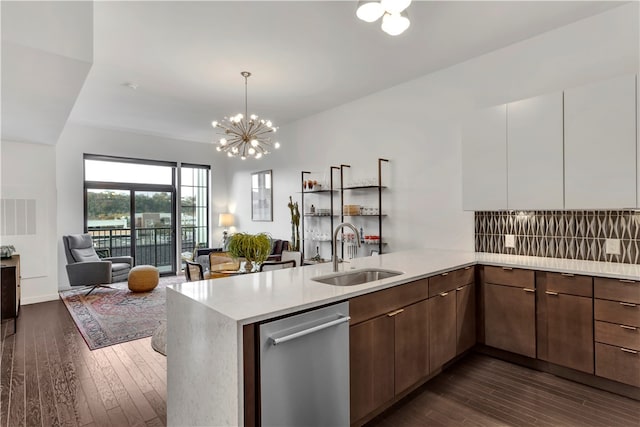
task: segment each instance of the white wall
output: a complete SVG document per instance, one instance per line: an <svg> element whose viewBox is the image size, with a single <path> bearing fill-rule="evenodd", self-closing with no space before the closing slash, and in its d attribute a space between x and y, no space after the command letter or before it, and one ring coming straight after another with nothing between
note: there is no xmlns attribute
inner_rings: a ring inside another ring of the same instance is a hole
<svg viewBox="0 0 640 427"><path fill-rule="evenodd" d="M391 161L384 183L390 187L384 200L389 217L385 220L383 233L391 251L423 247L432 247L473 250L473 214L462 211L460 131L459 120L473 110L586 83L619 74L639 72L638 2L634 2L510 46L282 127L278 135L282 145L281 150L258 161L228 159L230 205L235 208L239 230L251 232L266 231L277 237L289 239L290 229L287 203L289 194L300 200L300 170L328 172L329 165L350 164L357 178L376 175L376 158L385 157ZM272 168L274 172L274 223L263 223L250 221L249 172Z"/></svg>
<svg viewBox="0 0 640 427"><path fill-rule="evenodd" d="M57 220L55 147L48 145L2 141L0 149L1 166L0 197L4 199L28 199L36 201L36 225L35 234L25 235L0 235L0 245L14 245L21 258L21 294L23 304L29 304L58 298L57 273L58 266L56 247L56 224Z"/></svg>
<svg viewBox="0 0 640 427"><path fill-rule="evenodd" d="M213 244L221 239L221 230L217 226L217 214L227 210L227 194L226 173L224 164L216 161L216 153L212 145L139 134L68 124L62 134L56 146L58 201L57 246L58 282L61 288L69 287L65 268L66 262L61 237L67 234L79 233L83 231L83 154L94 154L210 165L212 180L210 203L213 211L211 225Z"/></svg>

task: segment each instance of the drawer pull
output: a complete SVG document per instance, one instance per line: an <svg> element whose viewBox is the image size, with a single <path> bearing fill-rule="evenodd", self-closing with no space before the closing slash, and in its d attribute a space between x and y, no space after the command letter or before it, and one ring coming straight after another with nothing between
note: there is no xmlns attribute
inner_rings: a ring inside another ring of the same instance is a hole
<svg viewBox="0 0 640 427"><path fill-rule="evenodd" d="M620 348L621 351L628 353L635 354L637 355L638 353L638 351L633 350L624 348Z"/></svg>
<svg viewBox="0 0 640 427"><path fill-rule="evenodd" d="M441 276L446 276L450 273L446 272L444 273L442 273Z"/></svg>
<svg viewBox="0 0 640 427"><path fill-rule="evenodd" d="M574 274L570 273L561 273L561 276L568 277L574 277Z"/></svg>
<svg viewBox="0 0 640 427"><path fill-rule="evenodd" d="M514 269L511 267L502 267L503 270L507 271L511 271Z"/></svg>
<svg viewBox="0 0 640 427"><path fill-rule="evenodd" d="M463 287L460 287L456 288L456 291L461 291L465 288Z"/></svg>
<svg viewBox="0 0 640 427"><path fill-rule="evenodd" d="M443 292L439 294L441 297L446 297L448 294L448 292Z"/></svg>
<svg viewBox="0 0 640 427"><path fill-rule="evenodd" d="M545 290L545 294L554 296L558 296L559 295L558 292L546 291Z"/></svg>
<svg viewBox="0 0 640 427"><path fill-rule="evenodd" d="M637 304L622 302L619 303L619 304L625 307L631 307L633 308L637 307Z"/></svg>
<svg viewBox="0 0 640 427"><path fill-rule="evenodd" d="M466 266L468 267L464 267L464 270L468 270L471 269L471 266Z"/></svg>
<svg viewBox="0 0 640 427"><path fill-rule="evenodd" d="M531 293L535 293L535 289L527 288L523 288L524 291L527 292Z"/></svg>
<svg viewBox="0 0 640 427"><path fill-rule="evenodd" d="M634 331L637 331L637 328L635 327L624 325L619 325L621 328Z"/></svg>
<svg viewBox="0 0 640 427"><path fill-rule="evenodd" d="M403 312L405 310L403 309L399 309L397 310L396 310L387 314L388 317L392 317L398 314Z"/></svg>
<svg viewBox="0 0 640 427"><path fill-rule="evenodd" d="M623 283L631 284L635 284L636 282L632 280L623 279L619 279L620 282Z"/></svg>

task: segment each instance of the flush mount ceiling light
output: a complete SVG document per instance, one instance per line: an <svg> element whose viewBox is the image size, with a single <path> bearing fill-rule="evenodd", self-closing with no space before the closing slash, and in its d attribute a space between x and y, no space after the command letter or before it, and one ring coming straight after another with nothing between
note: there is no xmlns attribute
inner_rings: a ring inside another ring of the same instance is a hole
<svg viewBox="0 0 640 427"><path fill-rule="evenodd" d="M245 78L245 115L239 113L230 117L225 117L220 122L216 121L211 122L213 127L220 130L218 133L223 136L217 143L216 151L225 152L230 157L240 157L243 161L248 157L260 158L264 155L269 154L271 147L277 149L281 146L279 142L271 142L271 134L277 132L277 127L274 126L270 120L259 119L258 115L252 114L250 117L247 112L247 79L251 76L250 72L244 71L240 73Z"/></svg>
<svg viewBox="0 0 640 427"><path fill-rule="evenodd" d="M366 22L374 22L382 17L381 29L388 34L393 36L401 34L411 25L405 9L410 5L411 0L381 0L377 1L371 0L361 0L358 4L356 14L358 18Z"/></svg>

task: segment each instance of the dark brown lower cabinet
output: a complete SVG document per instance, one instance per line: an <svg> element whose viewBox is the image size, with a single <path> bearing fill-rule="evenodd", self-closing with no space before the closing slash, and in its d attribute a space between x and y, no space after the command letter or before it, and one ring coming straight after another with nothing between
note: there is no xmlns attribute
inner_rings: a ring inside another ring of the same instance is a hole
<svg viewBox="0 0 640 427"><path fill-rule="evenodd" d="M474 346L476 343L476 309L475 286L474 282L463 286L456 288L456 330L457 334L456 341L456 354L460 354Z"/></svg>
<svg viewBox="0 0 640 427"><path fill-rule="evenodd" d="M393 316L395 332L395 361L394 365L395 379L395 395L399 394L429 374L429 349L428 308L427 299L406 307Z"/></svg>
<svg viewBox="0 0 640 427"><path fill-rule="evenodd" d="M429 324L429 354L430 372L434 372L456 356L456 350L457 332L455 327L456 323L456 291L443 292L433 297L428 300Z"/></svg>
<svg viewBox="0 0 640 427"><path fill-rule="evenodd" d="M593 335L593 311L591 298L562 294L545 294L541 297L546 300L547 312L546 320L547 330L541 332L541 336L546 332L546 337L547 353L547 358L540 357L540 359L562 366L593 374L594 370Z"/></svg>
<svg viewBox="0 0 640 427"><path fill-rule="evenodd" d="M485 283L483 287L484 306L485 336L485 345L519 354L534 358L536 357L536 328L535 289Z"/></svg>
<svg viewBox="0 0 640 427"><path fill-rule="evenodd" d="M640 387L640 351L631 349L595 342L596 362L595 375L637 387Z"/></svg>
<svg viewBox="0 0 640 427"><path fill-rule="evenodd" d="M538 296L537 316L538 358L558 365L593 374L594 370L593 296L593 278L586 276L545 272L536 272L536 285Z"/></svg>
<svg viewBox="0 0 640 427"><path fill-rule="evenodd" d="M383 315L350 327L350 388L351 422L355 422L390 400L394 397L394 318Z"/></svg>

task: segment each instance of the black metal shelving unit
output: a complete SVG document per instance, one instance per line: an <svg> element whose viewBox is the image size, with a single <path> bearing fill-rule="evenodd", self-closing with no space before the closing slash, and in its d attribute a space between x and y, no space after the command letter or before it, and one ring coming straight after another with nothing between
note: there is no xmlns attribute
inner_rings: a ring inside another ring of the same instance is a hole
<svg viewBox="0 0 640 427"><path fill-rule="evenodd" d="M324 217L328 216L330 219L330 235L333 230L334 224L334 196L337 192L334 183L334 171L341 169L334 166L330 166L330 188L328 189L305 191L304 185L305 175L309 175L313 172L305 171L301 171L301 202L300 206L301 216L301 227L302 231L301 240L301 247L302 259L305 260L305 217ZM305 196L311 194L330 194L330 215L312 215L306 214L305 207ZM331 257L335 248L331 247Z"/></svg>
<svg viewBox="0 0 640 427"><path fill-rule="evenodd" d="M378 217L378 233L379 237L378 248L378 253L383 254L383 245L384 247L382 229L383 223L382 219L387 215L382 213L382 190L388 188L382 185L382 162L388 163L389 159L379 158L378 161L378 185L373 185L355 186L345 187L341 185L340 198L341 202L341 222L344 222L344 218L347 216L360 217ZM359 190L366 191L376 189L378 193L378 214L370 215L372 214L364 215L344 215L344 190ZM341 164L340 171L341 184L343 183L343 175L345 167L350 169L351 165ZM342 245L342 257L344 257L344 242Z"/></svg>

